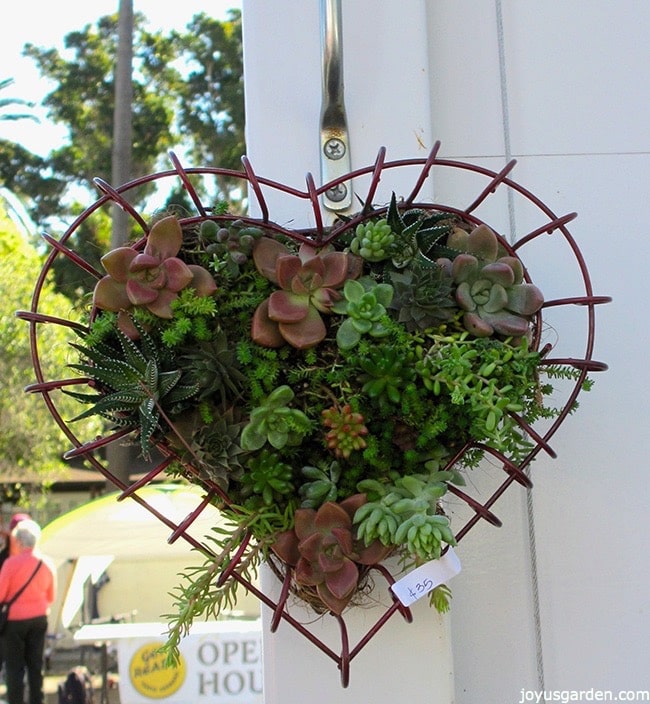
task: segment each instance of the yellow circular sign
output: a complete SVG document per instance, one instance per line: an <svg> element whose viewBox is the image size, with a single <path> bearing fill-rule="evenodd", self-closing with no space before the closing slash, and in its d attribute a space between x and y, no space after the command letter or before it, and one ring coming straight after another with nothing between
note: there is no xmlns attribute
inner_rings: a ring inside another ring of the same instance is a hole
<svg viewBox="0 0 650 704"><path fill-rule="evenodd" d="M131 658L129 669L130 680L135 690L144 696L154 699L161 699L169 696L177 691L184 682L186 675L186 664L181 654L177 665L167 666L166 661L166 654L158 651L165 643L157 641L146 644L138 649Z"/></svg>

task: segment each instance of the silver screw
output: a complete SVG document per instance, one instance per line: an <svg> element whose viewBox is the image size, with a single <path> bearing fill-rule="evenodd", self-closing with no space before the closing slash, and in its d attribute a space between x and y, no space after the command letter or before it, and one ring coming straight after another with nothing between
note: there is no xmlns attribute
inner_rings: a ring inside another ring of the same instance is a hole
<svg viewBox="0 0 650 704"><path fill-rule="evenodd" d="M348 190L345 184L341 183L327 190L325 194L328 199L333 202L341 202L346 198Z"/></svg>
<svg viewBox="0 0 650 704"><path fill-rule="evenodd" d="M341 139L335 138L330 138L324 145L323 150L326 157L332 160L339 160L345 155L346 149L345 143Z"/></svg>

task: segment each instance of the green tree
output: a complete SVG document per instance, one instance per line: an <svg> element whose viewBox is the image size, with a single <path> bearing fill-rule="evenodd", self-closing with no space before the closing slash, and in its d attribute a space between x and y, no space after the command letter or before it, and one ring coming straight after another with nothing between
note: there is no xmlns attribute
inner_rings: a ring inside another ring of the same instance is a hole
<svg viewBox="0 0 650 704"><path fill-rule="evenodd" d="M30 113L10 113L4 112L6 108L17 105L24 106L31 108L34 107L33 103L17 98L0 98L0 120L7 121L12 121L24 119L30 119L38 121L36 117ZM13 84L14 80L11 78L0 80L0 90L3 90Z"/></svg>
<svg viewBox="0 0 650 704"><path fill-rule="evenodd" d="M118 13L98 19L96 26L87 25L81 30L68 33L64 40L66 56L55 49L43 49L31 44L25 45L24 54L34 60L42 76L55 83L57 87L42 100L52 122L66 125L69 131L69 142L53 150L48 159L53 172L63 174L75 184L88 187L95 176L110 181L115 94L114 79L118 37ZM134 58L133 88L134 92L133 125L133 177L150 173L159 158L173 143L172 131L174 100L169 98L178 90L179 72L173 66L176 55L173 43L169 38L146 31L144 17L137 13L134 18L134 45L137 49Z"/></svg>
<svg viewBox="0 0 650 704"><path fill-rule="evenodd" d="M20 477L38 474L44 482L56 476L62 476L68 468L60 456L71 447L51 418L46 406L38 394L27 394L24 390L25 386L35 382L27 322L16 317L16 310L29 310L34 286L42 267L42 262L36 251L23 238L0 206L0 348L4 351L0 357L0 374L3 381L3 392L0 398L0 481L18 478L14 483L15 492L20 495L21 489ZM71 373L66 368L70 331L61 326L46 324L38 325L39 347L47 350L47 356L40 360L45 378L54 379L69 377ZM64 318L74 315L69 299L53 291L51 285L46 285L41 313ZM60 407L72 417L78 405L71 399L63 398ZM86 425L79 429L92 435L95 426Z"/></svg>
<svg viewBox="0 0 650 704"><path fill-rule="evenodd" d="M226 168L236 170L241 169L241 157L245 152L244 128L245 124L241 13L237 10L231 10L226 21L216 22L204 14L195 16L188 28L189 32L175 37L180 46L180 51L191 70L180 86L180 98L177 117L181 136L187 145L188 156L195 165ZM224 178L218 180L223 200L232 200L232 182Z"/></svg>
<svg viewBox="0 0 650 704"><path fill-rule="evenodd" d="M221 22L202 14L194 17L186 33L147 32L144 16L134 13L132 145L132 178L170 168L168 150L187 154L191 166L218 166L241 169L240 157L244 152L244 105L242 72L241 13L234 9L227 21ZM69 141L54 148L46 158L37 157L12 142L0 141L0 183L21 199L39 231L56 235L100 196L92 182L96 176L110 182L115 108L115 69L118 46L118 14L100 18L96 24L68 34L64 40L65 52L25 45L24 53L35 61L42 76L56 85L42 101L53 121L68 127ZM83 225L68 241L69 246L100 271L99 260L110 240L110 230ZM56 262L56 282L69 296L88 291L93 279L61 257ZM212 193L206 193L209 184L202 182L195 184L207 203L221 201L236 203L239 180L220 179ZM153 215L147 207L154 184L141 187L132 204L147 216ZM192 209L179 181L178 190L169 194L168 202Z"/></svg>
<svg viewBox="0 0 650 704"><path fill-rule="evenodd" d="M244 106L241 25L241 11L232 9L228 20L218 22L203 13L195 16L185 33L173 31L168 35L146 31L146 20L140 12L134 15L133 65L132 178L143 176L160 167L168 168L168 149L182 149L196 165L239 169L244 151ZM46 161L53 174L64 176L68 182L87 187L96 176L110 181L115 97L114 77L118 45L118 18L117 14L100 18L95 27L89 25L65 36L66 56L54 49L43 49L27 43L24 53L35 61L41 74L57 85L43 100L51 120L68 126L70 141L53 150ZM230 186L220 183L227 197Z"/></svg>

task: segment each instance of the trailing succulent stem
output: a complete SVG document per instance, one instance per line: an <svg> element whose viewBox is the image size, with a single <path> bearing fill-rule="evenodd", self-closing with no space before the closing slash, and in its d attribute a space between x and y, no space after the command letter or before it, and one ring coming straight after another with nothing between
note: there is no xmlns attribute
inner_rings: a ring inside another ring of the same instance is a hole
<svg viewBox="0 0 650 704"><path fill-rule="evenodd" d="M172 592L174 611L164 616L168 623L167 641L163 647L170 664L177 663L180 656L179 643L188 633L193 621L202 617L206 620L218 618L236 606L239 581L233 578L222 581L218 579L223 570L227 568L246 540L246 546L237 563L232 566L235 572L244 580L252 583L257 576L258 566L268 553L270 536L280 534L293 524L293 506L281 513L276 507L267 507L253 512L247 511L242 507L233 507L233 510L223 510L225 525L213 527L213 534L205 538L215 556L207 558L202 565L184 570L181 583Z"/></svg>

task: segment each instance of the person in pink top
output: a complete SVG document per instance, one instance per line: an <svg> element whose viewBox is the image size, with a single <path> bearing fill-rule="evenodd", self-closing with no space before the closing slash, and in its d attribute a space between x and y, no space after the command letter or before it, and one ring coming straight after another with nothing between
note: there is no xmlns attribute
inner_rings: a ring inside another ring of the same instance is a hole
<svg viewBox="0 0 650 704"><path fill-rule="evenodd" d="M11 538L11 533L18 523L22 520L31 520L31 515L24 513L17 513L11 516L7 530L3 525L0 531L0 540L2 543L2 547L0 550L0 569L9 556L17 553L17 548L14 541ZM0 671L4 663L2 649L0 646Z"/></svg>
<svg viewBox="0 0 650 704"><path fill-rule="evenodd" d="M44 704L43 683L43 659L50 607L56 597L56 572L53 564L49 558L39 553L36 546L42 530L34 520L21 520L10 533L18 552L8 557L0 569L0 601L8 601L33 576L24 590L10 608L8 622L1 640L6 672L7 704L24 704L24 676L26 671L29 690L29 704Z"/></svg>

